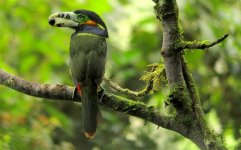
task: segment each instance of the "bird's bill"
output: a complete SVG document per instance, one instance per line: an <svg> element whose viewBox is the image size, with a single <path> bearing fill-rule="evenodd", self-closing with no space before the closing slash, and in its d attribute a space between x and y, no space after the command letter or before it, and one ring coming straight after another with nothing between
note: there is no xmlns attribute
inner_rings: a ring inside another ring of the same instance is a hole
<svg viewBox="0 0 241 150"><path fill-rule="evenodd" d="M77 15L75 13L71 12L64 12L60 13L55 13L49 16L48 21L51 26L60 27L67 27L74 28L79 26L79 23L77 21Z"/></svg>

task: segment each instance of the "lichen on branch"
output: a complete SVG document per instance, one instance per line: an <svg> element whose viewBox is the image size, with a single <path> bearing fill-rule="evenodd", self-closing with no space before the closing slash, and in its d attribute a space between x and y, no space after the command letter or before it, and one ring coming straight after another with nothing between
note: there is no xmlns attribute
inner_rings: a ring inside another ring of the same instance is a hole
<svg viewBox="0 0 241 150"><path fill-rule="evenodd" d="M180 50L187 49L206 49L216 45L220 43L226 39L229 35L228 33L224 34L223 36L212 42L205 40L207 41L182 41L179 46L178 45L176 49Z"/></svg>
<svg viewBox="0 0 241 150"><path fill-rule="evenodd" d="M163 64L159 64L155 63L156 64L147 65L152 68L150 72L145 72L145 73L141 78L140 80L146 81L147 84L146 85L144 89L140 91L133 91L129 89L125 88L123 88L109 79L108 78L104 78L104 81L110 85L113 89L121 93L126 95L138 97L142 97L152 92L160 91L159 90L160 88L162 83L164 82L164 83L166 82L164 66Z"/></svg>

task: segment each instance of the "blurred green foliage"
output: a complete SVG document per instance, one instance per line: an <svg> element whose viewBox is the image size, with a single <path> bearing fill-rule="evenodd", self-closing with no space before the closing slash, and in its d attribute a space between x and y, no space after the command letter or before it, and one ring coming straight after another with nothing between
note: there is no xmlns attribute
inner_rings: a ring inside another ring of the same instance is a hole
<svg viewBox="0 0 241 150"><path fill-rule="evenodd" d="M43 83L54 83L72 85L68 67L68 53L71 31L67 29L62 30L49 27L47 20L48 16L54 12L65 11L70 11L78 9L89 9L98 13L104 18L110 33L106 75L123 86L135 90L141 90L145 85L140 78L148 68L147 65L160 62L160 53L162 37L161 26L154 14L152 1L124 0L97 0L50 1L44 0L40 1L20 0L0 0L0 68L6 71L32 81ZM86 150L90 149L97 150L121 150L146 149L150 150L169 149L183 150L188 149L198 149L193 143L174 132L159 128L142 120L102 108L103 119L98 128L97 136L92 140L86 140L82 133L81 116L81 108L79 104L67 102L47 101L21 94L0 85L0 149L9 150L25 150L30 149L43 150L78 150ZM224 43L204 51L186 52L187 59L198 86L209 125L218 133L222 135L229 149L241 149L241 100L241 42L241 15L241 2L234 0L205 0L201 1L195 0L179 0L180 19L184 32L184 37L188 40L214 40L227 32L231 33L229 37ZM167 87L162 87L161 92L141 99L150 105L158 106L168 112L169 108L164 108L162 99L168 94ZM109 91L108 86L103 84Z"/></svg>

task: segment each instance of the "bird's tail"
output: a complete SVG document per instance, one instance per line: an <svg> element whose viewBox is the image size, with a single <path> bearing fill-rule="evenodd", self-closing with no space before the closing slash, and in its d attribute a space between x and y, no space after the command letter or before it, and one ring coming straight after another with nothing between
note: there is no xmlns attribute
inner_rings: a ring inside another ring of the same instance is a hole
<svg viewBox="0 0 241 150"><path fill-rule="evenodd" d="M89 82L88 84L82 87L82 93L83 91L82 100L82 118L84 131L87 138L93 138L95 135L96 130L97 126L97 115L99 108L98 98L97 93L97 85L93 82Z"/></svg>

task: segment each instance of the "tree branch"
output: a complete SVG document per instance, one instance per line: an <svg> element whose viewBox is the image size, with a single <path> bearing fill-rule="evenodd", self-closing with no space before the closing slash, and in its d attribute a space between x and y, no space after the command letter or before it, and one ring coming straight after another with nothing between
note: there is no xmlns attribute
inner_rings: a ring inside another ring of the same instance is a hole
<svg viewBox="0 0 241 150"><path fill-rule="evenodd" d="M183 41L182 30L179 20L179 12L176 0L153 0L156 4L154 7L156 14L157 18L161 21L163 29L163 35L162 48L161 53L164 59L166 75L170 89L171 93L172 99L171 103L175 108L177 112L177 116L176 121L181 123L178 127L177 125L178 130L177 131L183 135L191 140L198 145L200 149L226 149L222 144L222 142L218 141L214 134L210 132L210 130L207 126L197 89L194 81L187 67L185 60L183 59L182 52L183 49L187 49L196 48L201 49L208 48L217 44L227 38L228 34L226 34L222 37L213 42L189 42Z"/></svg>
<svg viewBox="0 0 241 150"><path fill-rule="evenodd" d="M183 55L182 56L182 62L183 74L187 87L188 90L192 100L194 110L202 131L202 133L206 140L206 145L210 145L209 146L213 144L213 139L210 133L210 131L207 125L207 123L205 119L205 117L202 106L199 95L198 90L196 86L196 84L189 69L185 59Z"/></svg>
<svg viewBox="0 0 241 150"><path fill-rule="evenodd" d="M142 90L138 92L130 90L129 89L120 87L120 86L113 82L109 79L104 77L103 80L111 86L112 88L121 93L132 96L140 97L144 96L148 94L152 91L154 82L153 80L156 75L155 73L155 75L150 77L151 78L148 78L146 87ZM157 69L158 71L158 69L160 65L158 64L153 64L148 66L152 66L151 73L154 73ZM163 71L162 69L161 71Z"/></svg>
<svg viewBox="0 0 241 150"><path fill-rule="evenodd" d="M217 44L225 40L229 35L228 33L224 34L223 36L212 42L208 41L192 41L190 42L184 41L180 44L181 45L177 47L178 50L189 49L204 49L209 48L216 45Z"/></svg>
<svg viewBox="0 0 241 150"><path fill-rule="evenodd" d="M45 98L49 100L63 100L75 102L81 102L81 99L77 94L75 98L74 95L73 97L75 89L76 88L64 85L44 84L40 84L24 80L24 79L17 77L7 73L0 69L0 84L8 87L15 90L28 95L41 98ZM138 102L128 99L112 94L108 93L104 91L105 92L99 92L99 97L102 97L101 104L102 105L116 111L131 115L137 117L141 118L145 120L167 129L173 130L174 118L173 116L168 115L161 112L157 109L152 106L148 107L144 103Z"/></svg>
<svg viewBox="0 0 241 150"><path fill-rule="evenodd" d="M120 86L113 82L109 79L104 77L103 80L107 83L114 89L119 92L124 94L137 97L141 97L147 95L152 89L153 81L151 80L149 81L144 89L138 92L130 90L130 89L120 87Z"/></svg>
<svg viewBox="0 0 241 150"><path fill-rule="evenodd" d="M42 98L46 98L56 100L56 99L61 100L75 101L79 101L80 103L80 97L76 97L75 99L72 98L74 93L74 87L72 87L64 85L60 85L56 84L57 85L49 84L40 84L24 80L24 79L17 77L7 73L0 69L0 84L4 85L10 88L25 94L36 97Z"/></svg>

